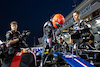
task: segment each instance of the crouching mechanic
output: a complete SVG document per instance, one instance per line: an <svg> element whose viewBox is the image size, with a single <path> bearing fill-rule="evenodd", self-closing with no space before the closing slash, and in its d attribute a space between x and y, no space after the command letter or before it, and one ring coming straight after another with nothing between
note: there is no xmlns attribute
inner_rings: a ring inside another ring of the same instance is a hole
<svg viewBox="0 0 100 67"><path fill-rule="evenodd" d="M25 44L22 44L22 41L25 36L25 34L20 34L19 30L18 32L17 30L18 26L16 21L12 21L10 24L11 30L9 32L8 30L6 34L6 38L7 44L6 45L8 54L11 55L9 54L13 54L19 51L20 51L20 47L23 47L21 46L25 47Z"/></svg>
<svg viewBox="0 0 100 67"><path fill-rule="evenodd" d="M65 19L63 15L59 14L57 14L53 15L53 17L49 20L51 21L48 21L44 24L43 29L45 38L47 39L47 43L49 44L49 50L51 48L52 44L52 40L56 40L56 36L55 32L57 28L61 27L65 22Z"/></svg>

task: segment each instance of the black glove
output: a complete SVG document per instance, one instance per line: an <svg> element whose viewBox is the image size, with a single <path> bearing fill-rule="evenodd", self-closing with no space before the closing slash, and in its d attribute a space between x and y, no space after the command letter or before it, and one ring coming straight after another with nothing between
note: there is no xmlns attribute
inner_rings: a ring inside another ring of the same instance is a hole
<svg viewBox="0 0 100 67"><path fill-rule="evenodd" d="M23 40L24 38L25 37L29 35L30 33L30 31L29 30L25 30L25 32L24 30L20 36L19 35L19 40Z"/></svg>
<svg viewBox="0 0 100 67"><path fill-rule="evenodd" d="M19 40L23 40L23 39L25 35L20 34L22 35L19 36Z"/></svg>
<svg viewBox="0 0 100 67"><path fill-rule="evenodd" d="M26 30L22 32L22 35L28 36L30 33L30 31L28 30Z"/></svg>

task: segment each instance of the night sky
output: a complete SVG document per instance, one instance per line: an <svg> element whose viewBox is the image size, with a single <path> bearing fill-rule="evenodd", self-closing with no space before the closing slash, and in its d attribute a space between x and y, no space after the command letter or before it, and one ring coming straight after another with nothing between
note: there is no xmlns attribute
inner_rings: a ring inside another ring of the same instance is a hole
<svg viewBox="0 0 100 67"><path fill-rule="evenodd" d="M50 16L54 15L52 14L61 13L65 17L75 8L71 6L75 4L74 3L73 0L0 0L0 40L4 40L3 41L5 40L5 35L8 30L10 30L10 25L8 24L12 21L17 21L18 23L18 29L19 31L26 30L30 30L31 32L30 37L29 35L28 40L27 42L29 46L32 46L34 43L34 36L36 40L35 41L36 44L38 44L37 40L38 38L43 36L42 27L44 23L50 19ZM84 0L78 0L78 4L82 2Z"/></svg>

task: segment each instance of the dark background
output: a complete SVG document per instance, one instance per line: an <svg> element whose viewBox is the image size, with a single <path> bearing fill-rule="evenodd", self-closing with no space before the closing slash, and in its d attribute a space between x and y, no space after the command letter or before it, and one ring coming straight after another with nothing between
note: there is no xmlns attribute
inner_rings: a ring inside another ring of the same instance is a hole
<svg viewBox="0 0 100 67"><path fill-rule="evenodd" d="M74 1L72 0L0 0L0 40L4 40L3 41L5 40L5 35L8 30L10 30L10 25L8 24L12 21L17 21L18 23L18 29L19 31L26 30L30 30L31 32L30 36L28 37L27 42L29 46L33 46L34 42L34 36L35 38L35 43L38 44L38 40L37 40L38 38L43 36L42 27L44 23L50 19L50 16L54 15L52 14L61 13L65 17L75 8L71 6L74 5ZM78 0L78 4L79 4L84 0Z"/></svg>

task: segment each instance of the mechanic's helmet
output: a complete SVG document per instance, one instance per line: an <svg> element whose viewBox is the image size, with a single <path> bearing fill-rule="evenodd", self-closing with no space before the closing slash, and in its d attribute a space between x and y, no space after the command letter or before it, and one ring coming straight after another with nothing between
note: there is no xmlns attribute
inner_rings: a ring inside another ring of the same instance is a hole
<svg viewBox="0 0 100 67"><path fill-rule="evenodd" d="M65 19L63 15L59 14L55 14L52 19L52 23L54 28L58 28L64 24L65 23Z"/></svg>

